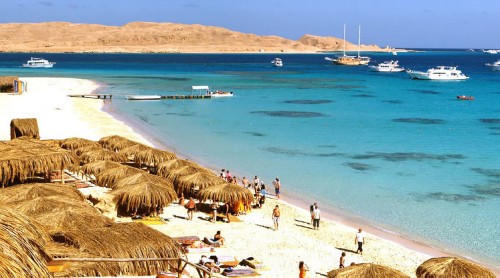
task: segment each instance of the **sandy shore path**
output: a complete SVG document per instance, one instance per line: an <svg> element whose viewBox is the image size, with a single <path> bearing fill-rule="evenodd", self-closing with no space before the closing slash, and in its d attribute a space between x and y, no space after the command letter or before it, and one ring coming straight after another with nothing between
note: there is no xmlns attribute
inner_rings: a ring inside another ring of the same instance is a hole
<svg viewBox="0 0 500 278"><path fill-rule="evenodd" d="M239 261L251 256L264 263L268 269L260 272L263 277L298 277L298 261L304 261L311 269L308 277L324 277L315 272L323 274L338 267L341 252L347 252L346 264L368 262L382 264L399 270L415 278L416 267L431 256L367 233L364 255L355 254L356 246L354 242L355 228L322 219L320 230L313 230L309 223L310 219L309 211L283 202L269 198L262 209L254 209L251 213L239 217L243 222L225 223L221 222L213 223L204 220L205 214L197 212L193 221L187 221L185 208L174 203L166 208L163 216L169 219L167 224L150 226L173 237L191 235L196 235L200 237L212 237L219 229L226 240L225 247L218 250L218 254L235 256ZM96 140L109 135L119 135L151 145L146 139L124 123L101 111L104 100L72 98L67 97L68 94L87 94L99 88L99 84L89 80L65 78L21 78L28 83L28 92L21 95L0 94L0 140L10 140L10 121L14 118L37 118L42 139L59 139L73 137L80 137ZM282 215L278 232L272 229L272 208L277 204L281 207ZM201 254L189 254L188 258L195 262L199 260Z"/></svg>

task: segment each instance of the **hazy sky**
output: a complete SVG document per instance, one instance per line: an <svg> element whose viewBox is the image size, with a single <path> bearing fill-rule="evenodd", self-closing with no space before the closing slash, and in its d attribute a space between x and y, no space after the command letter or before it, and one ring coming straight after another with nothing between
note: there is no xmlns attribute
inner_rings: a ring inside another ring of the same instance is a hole
<svg viewBox="0 0 500 278"><path fill-rule="evenodd" d="M362 44L376 44L383 47L387 45L395 47L471 48L491 48L500 49L500 0L333 0L221 0L58 0L0 0L1 15L0 23L63 21L77 23L89 23L118 26L134 21L167 22L218 26L241 32L262 35L275 35L295 40L306 34L343 37L343 23L347 24L347 40L357 42L358 24L362 29Z"/></svg>

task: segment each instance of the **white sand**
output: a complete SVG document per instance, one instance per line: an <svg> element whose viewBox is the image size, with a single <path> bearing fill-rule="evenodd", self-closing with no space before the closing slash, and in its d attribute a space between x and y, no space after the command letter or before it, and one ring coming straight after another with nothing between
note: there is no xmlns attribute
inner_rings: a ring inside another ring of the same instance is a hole
<svg viewBox="0 0 500 278"><path fill-rule="evenodd" d="M351 252L357 249L354 240L356 229L337 223L322 220L320 230L311 230L309 211L285 203L268 199L263 209L255 209L248 215L239 217L245 222L228 224L223 222L211 223L199 218L204 213L196 213L193 222L175 216L186 217L186 212L183 207L175 204L165 209L164 216L171 220L165 225L150 226L172 236L196 235L200 237L212 237L218 229L226 239L225 247L217 252L222 255L235 255L239 261L252 256L268 266L268 270L261 271L262 277L298 277L298 262L302 260L311 268L310 277L322 277L314 272L324 273L337 267L342 250L347 250L346 266L353 262L373 262L397 269L413 277L417 266L430 257L395 243L370 234L366 237L365 251L362 256ZM23 78L28 84L28 92L22 95L0 94L0 140L10 140L10 120L14 118L37 117L42 139L57 139L73 137L80 137L96 140L104 136L116 134L146 143L147 141L122 122L118 121L100 110L104 100L69 98L66 94L86 94L98 89L98 84L88 80L63 78ZM280 206L282 213L279 230L273 232L271 214L272 209L277 202ZM189 258L197 263L201 254L189 254Z"/></svg>

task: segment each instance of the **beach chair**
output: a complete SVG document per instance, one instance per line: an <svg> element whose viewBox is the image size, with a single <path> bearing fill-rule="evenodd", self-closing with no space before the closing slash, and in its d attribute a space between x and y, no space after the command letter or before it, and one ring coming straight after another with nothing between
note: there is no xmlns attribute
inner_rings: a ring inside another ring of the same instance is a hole
<svg viewBox="0 0 500 278"><path fill-rule="evenodd" d="M173 237L172 239L178 242L179 244L184 245L190 245L194 243L196 241L200 241L200 238L197 236L183 236L179 237Z"/></svg>
<svg viewBox="0 0 500 278"><path fill-rule="evenodd" d="M260 274L253 269L251 268L228 268L222 272L222 276L223 275L227 277L243 277L260 276Z"/></svg>

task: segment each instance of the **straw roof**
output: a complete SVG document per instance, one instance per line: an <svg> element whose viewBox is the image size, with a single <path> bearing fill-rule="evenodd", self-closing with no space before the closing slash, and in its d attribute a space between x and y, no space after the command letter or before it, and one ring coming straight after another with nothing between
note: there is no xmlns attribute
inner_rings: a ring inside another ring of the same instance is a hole
<svg viewBox="0 0 500 278"><path fill-rule="evenodd" d="M113 136L107 136L100 139L99 142L104 148L111 150L120 150L126 147L138 144L140 143L133 141L121 136L115 135L111 135Z"/></svg>
<svg viewBox="0 0 500 278"><path fill-rule="evenodd" d="M78 201L83 201L85 198L77 189L71 186L65 184L51 183L30 183L28 184L21 184L1 189L0 192L0 202L13 202L18 201L31 200L40 197L55 197Z"/></svg>
<svg viewBox="0 0 500 278"><path fill-rule="evenodd" d="M116 162L127 162L128 160L127 156L122 153L117 152L104 149L95 149L97 150L92 150L84 153L80 155L80 159L83 163L96 162L94 161L104 160L108 160Z"/></svg>
<svg viewBox="0 0 500 278"><path fill-rule="evenodd" d="M65 233L68 242L72 242L72 246L76 247L82 252L92 254L96 257L123 258L176 258L181 256L181 249L177 243L169 237L162 233L148 227L140 223L116 223L108 227L90 229L83 233L76 231ZM109 276L128 275L156 275L159 269L166 270L170 269L166 262L136 262L132 263L118 263L120 273L114 273Z"/></svg>
<svg viewBox="0 0 500 278"><path fill-rule="evenodd" d="M42 248L48 240L47 236L40 227L24 214L5 208L0 208L0 250L3 250L0 253L0 276L5 277L51 277L49 272L46 266L46 262L49 258Z"/></svg>
<svg viewBox="0 0 500 278"><path fill-rule="evenodd" d="M186 165L188 166L183 166L173 170L169 172L166 176L166 178L168 178L175 182L176 182L176 179L182 176L190 175L201 172L209 173L210 172L206 169L196 165Z"/></svg>
<svg viewBox="0 0 500 278"><path fill-rule="evenodd" d="M74 150L81 147L88 146L94 146L101 147L101 145L97 142L88 139L75 137L73 137L62 140L61 145L62 148L70 150Z"/></svg>
<svg viewBox="0 0 500 278"><path fill-rule="evenodd" d="M162 162L174 159L176 158L176 155L173 153L153 148L148 148L150 149L142 150L140 151L135 154L134 159L135 162L140 164L144 164L151 165L155 166Z"/></svg>
<svg viewBox="0 0 500 278"><path fill-rule="evenodd" d="M103 148L99 145L95 145L89 144L91 145L82 146L75 149L70 150L73 151L76 155L80 156L84 154L85 153L95 151L103 150Z"/></svg>
<svg viewBox="0 0 500 278"><path fill-rule="evenodd" d="M140 173L146 173L143 170L129 166L123 165L122 166L109 169L103 170L96 175L96 184L100 186L103 186L112 187L116 181L122 178L132 175Z"/></svg>
<svg viewBox="0 0 500 278"><path fill-rule="evenodd" d="M45 227L53 237L60 236L65 233L72 231L77 231L85 234L88 229L109 226L114 222L112 220L104 216L91 206L87 207L83 207L77 208L75 207L57 211L32 215L32 218Z"/></svg>
<svg viewBox="0 0 500 278"><path fill-rule="evenodd" d="M189 193L192 188L202 189L219 184L226 183L221 178L211 173L207 172L199 172L189 175L181 176L176 179L175 187L178 194L185 193Z"/></svg>
<svg viewBox="0 0 500 278"><path fill-rule="evenodd" d="M11 139L24 136L36 139L40 139L40 135L37 120L36 118L27 118L23 119L12 119L10 125Z"/></svg>
<svg viewBox="0 0 500 278"><path fill-rule="evenodd" d="M28 177L41 173L47 173L56 170L67 169L72 170L76 169L79 163L77 156L70 152L59 147L52 147L49 143L33 139L19 138L0 144L0 152L3 154L0 158L0 170L1 182L3 185L11 183L17 180L22 182L28 179Z"/></svg>
<svg viewBox="0 0 500 278"><path fill-rule="evenodd" d="M177 159L171 159L173 160L168 160L160 163L156 166L157 170L157 175L165 177L167 177L168 173L175 169L185 166L191 165L192 166L199 166L193 162L187 160Z"/></svg>
<svg viewBox="0 0 500 278"><path fill-rule="evenodd" d="M115 168L123 166L123 165L117 162L115 162L107 160L98 160L100 161L96 161L88 163L82 166L82 169L83 173L87 174L91 174L95 175L99 174L103 170Z"/></svg>
<svg viewBox="0 0 500 278"><path fill-rule="evenodd" d="M424 262L417 268L416 273L417 278L452 278L456 277L467 278L492 278L496 277L491 271L486 268L469 261L460 258L452 257L442 257L438 258L432 258Z"/></svg>
<svg viewBox="0 0 500 278"><path fill-rule="evenodd" d="M173 188L164 184L160 184L152 182L137 182L118 189L113 190L111 194L115 196L114 200L117 205L126 206L126 211L132 211L142 208L140 207L157 208L162 208L173 202L174 200L179 199Z"/></svg>
<svg viewBox="0 0 500 278"><path fill-rule="evenodd" d="M85 202L81 201L79 202L71 199L67 199L56 196L50 197L39 197L32 199L18 200L5 203L5 205L16 210L29 215L44 213L53 213L66 210L70 208L73 209L86 209L91 205Z"/></svg>
<svg viewBox="0 0 500 278"><path fill-rule="evenodd" d="M251 203L254 197L251 191L238 185L224 183L208 187L199 191L197 195L199 200L203 202L203 201L210 200L218 202L234 203L240 201L247 203Z"/></svg>
<svg viewBox="0 0 500 278"><path fill-rule="evenodd" d="M148 146L140 143L134 143L136 144L128 145L120 149L119 152L122 153L126 154L128 156L133 156L140 151L150 149L152 148Z"/></svg>
<svg viewBox="0 0 500 278"><path fill-rule="evenodd" d="M388 277L395 278L409 278L409 276L399 271L385 266L369 263L361 263L344 268L338 269L333 270L327 273L327 278L384 278Z"/></svg>
<svg viewBox="0 0 500 278"><path fill-rule="evenodd" d="M127 187L134 184L141 183L154 183L167 186L173 188L173 183L168 179L147 173L147 172L142 171L142 173L138 173L128 176L121 178L115 182L115 183L107 187L112 187L110 188L117 189Z"/></svg>

